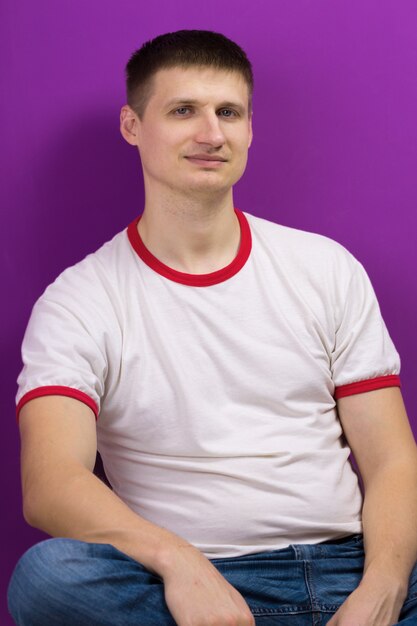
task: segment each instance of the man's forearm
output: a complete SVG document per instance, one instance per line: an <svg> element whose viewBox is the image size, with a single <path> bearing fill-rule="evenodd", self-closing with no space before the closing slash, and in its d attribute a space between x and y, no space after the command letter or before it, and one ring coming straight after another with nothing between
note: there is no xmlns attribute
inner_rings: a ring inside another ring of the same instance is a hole
<svg viewBox="0 0 417 626"><path fill-rule="evenodd" d="M55 468L48 480L40 479L38 483L34 482L25 496L25 517L28 523L53 536L67 537L89 542L108 543L141 563L151 571L163 575L164 565L168 559L170 552L177 548L192 547L188 542L173 533L146 520L135 513L99 479L87 469L77 464L73 467Z"/></svg>
<svg viewBox="0 0 417 626"><path fill-rule="evenodd" d="M398 584L401 589L406 592L411 571L417 559L417 461L407 459L387 464L373 476L372 481L365 487L365 497L363 511L363 525L365 552L364 581L368 578L378 578L391 579L393 584Z"/></svg>

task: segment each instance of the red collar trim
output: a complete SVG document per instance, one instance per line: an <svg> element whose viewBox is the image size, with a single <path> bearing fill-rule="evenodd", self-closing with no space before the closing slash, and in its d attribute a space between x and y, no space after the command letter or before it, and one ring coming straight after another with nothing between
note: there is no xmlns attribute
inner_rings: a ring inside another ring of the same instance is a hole
<svg viewBox="0 0 417 626"><path fill-rule="evenodd" d="M214 272L206 274L189 274L175 270L166 265L156 258L145 246L136 227L141 217L141 215L128 225L127 231L128 237L131 245L140 258L153 270L163 276L173 281L186 285L203 287L220 283L230 278L239 272L246 262L251 252L252 243L250 227L246 217L239 209L234 210L239 221L241 236L239 249L236 257L230 264L223 268Z"/></svg>

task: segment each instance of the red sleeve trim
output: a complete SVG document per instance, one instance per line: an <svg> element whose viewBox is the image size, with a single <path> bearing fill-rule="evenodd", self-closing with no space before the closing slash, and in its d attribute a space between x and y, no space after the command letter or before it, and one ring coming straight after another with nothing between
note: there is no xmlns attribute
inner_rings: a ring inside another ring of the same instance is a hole
<svg viewBox="0 0 417 626"><path fill-rule="evenodd" d="M17 406L16 411L17 419L18 419L21 408L28 402L33 399L40 397L52 395L59 395L73 398L82 402L91 408L95 414L96 420L98 417L98 407L95 401L89 396L83 392L73 388L64 386L43 386L34 389L26 393L20 400Z"/></svg>
<svg viewBox="0 0 417 626"><path fill-rule="evenodd" d="M336 387L334 397L337 399L348 396L375 390L387 387L401 386L400 377L397 375L388 375L385 376L374 378Z"/></svg>

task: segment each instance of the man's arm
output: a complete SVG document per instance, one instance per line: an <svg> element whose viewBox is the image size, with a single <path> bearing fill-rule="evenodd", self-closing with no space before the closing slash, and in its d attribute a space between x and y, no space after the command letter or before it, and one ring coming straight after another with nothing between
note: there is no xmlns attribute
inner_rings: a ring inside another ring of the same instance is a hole
<svg viewBox="0 0 417 626"><path fill-rule="evenodd" d="M375 626L390 626L396 622L407 593L409 577L417 558L417 450L399 389L394 387L341 398L338 402L339 415L345 435L354 455L364 483L363 530L364 534L365 560L364 574L360 585L342 606L329 623L329 626Z"/></svg>
<svg viewBox="0 0 417 626"><path fill-rule="evenodd" d="M88 542L109 543L163 578L166 600L170 611L179 626L203 626L214 623L241 626L254 626L254 620L244 599L222 576L202 553L182 538L144 519L135 513L92 472L96 456L96 427L93 412L84 404L74 399L60 396L49 396L31 400L21 409L19 421L22 445L22 478L24 515L27 522L53 536L68 537Z"/></svg>

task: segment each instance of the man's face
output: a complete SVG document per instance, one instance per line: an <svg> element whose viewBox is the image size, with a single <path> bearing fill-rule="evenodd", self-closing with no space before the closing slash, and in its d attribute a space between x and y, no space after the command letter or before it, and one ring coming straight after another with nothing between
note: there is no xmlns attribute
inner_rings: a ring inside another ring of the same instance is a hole
<svg viewBox="0 0 417 626"><path fill-rule="evenodd" d="M242 76L236 72L229 72L209 67L167 68L157 72L153 80L151 93L142 120L138 120L136 144L140 151L147 194L162 191L196 196L227 192L242 175L246 166L248 151L252 138L251 118L248 109L248 88Z"/></svg>

